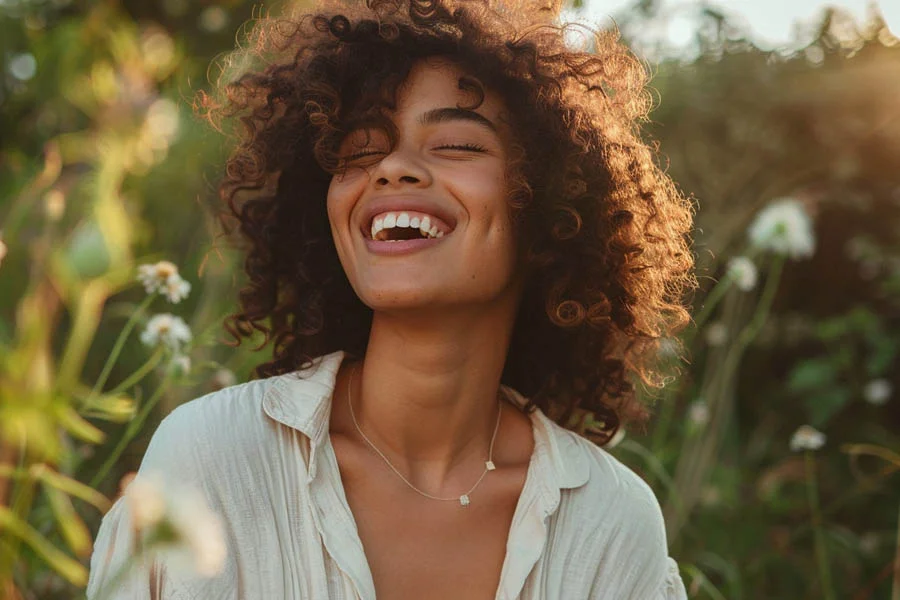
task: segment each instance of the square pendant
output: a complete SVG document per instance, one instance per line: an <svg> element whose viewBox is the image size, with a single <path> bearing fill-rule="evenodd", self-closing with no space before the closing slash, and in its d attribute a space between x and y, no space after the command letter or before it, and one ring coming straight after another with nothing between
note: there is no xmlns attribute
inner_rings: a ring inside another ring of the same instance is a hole
<svg viewBox="0 0 900 600"><path fill-rule="evenodd" d="M460 496L459 500L461 505L465 507L469 505L470 501L468 495L464 494Z"/></svg>
<svg viewBox="0 0 900 600"><path fill-rule="evenodd" d="M488 471L490 471L495 470L495 466L493 462L491 461L486 461L486 467Z"/></svg>

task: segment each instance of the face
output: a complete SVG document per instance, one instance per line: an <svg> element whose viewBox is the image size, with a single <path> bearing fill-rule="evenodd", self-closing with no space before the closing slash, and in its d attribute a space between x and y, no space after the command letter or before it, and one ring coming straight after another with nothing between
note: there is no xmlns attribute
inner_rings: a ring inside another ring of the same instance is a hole
<svg viewBox="0 0 900 600"><path fill-rule="evenodd" d="M519 294L515 244L507 200L507 165L509 136L504 124L504 106L498 97L487 91L483 102L475 109L460 109L476 103L471 91L459 90L459 79L466 74L450 62L434 60L418 63L399 92L396 112L389 114L398 135L392 148L385 133L375 129L352 132L343 141L339 152L349 168L332 178L326 204L334 241L348 279L361 300L375 311L482 306L488 303L514 303Z"/></svg>

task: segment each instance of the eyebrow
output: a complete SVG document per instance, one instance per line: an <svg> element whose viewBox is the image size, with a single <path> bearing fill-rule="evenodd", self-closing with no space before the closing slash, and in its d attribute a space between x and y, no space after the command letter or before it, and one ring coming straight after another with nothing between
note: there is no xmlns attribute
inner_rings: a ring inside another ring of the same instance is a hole
<svg viewBox="0 0 900 600"><path fill-rule="evenodd" d="M482 115L471 110L455 107L448 107L429 110L422 115L419 120L420 124L424 125L428 125L457 120L473 122L487 128L494 133L498 133L498 129L494 123Z"/></svg>

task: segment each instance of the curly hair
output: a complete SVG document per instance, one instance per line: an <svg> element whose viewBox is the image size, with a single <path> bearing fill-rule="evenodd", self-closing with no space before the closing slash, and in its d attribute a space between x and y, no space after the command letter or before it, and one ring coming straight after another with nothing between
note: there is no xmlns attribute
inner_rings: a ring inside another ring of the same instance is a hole
<svg viewBox="0 0 900 600"><path fill-rule="evenodd" d="M329 226L325 199L331 177L341 168L335 150L352 122L394 108L398 89L416 62L429 57L447 58L504 100L516 138L509 173L509 204L527 275L502 381L528 397L527 411L539 406L551 419L603 445L625 424L645 422L650 413L637 394L638 383L661 388L664 375L657 365L659 343L690 322L683 294L696 285L688 238L694 210L655 161L657 151L642 140L639 125L651 107L646 68L619 42L616 34L579 25L555 25L556 9L527 0L372 0L352 4L335 0L297 17L262 17L249 28L248 43L225 58L217 93L200 97L200 108L213 123L234 122L236 141L220 187L226 231L237 230L246 244L246 286L239 292L240 309L225 322L236 343L259 334L272 346L273 358L256 368L258 377L291 372L334 350L364 354L373 312L356 297L339 262ZM584 44L573 44L574 34L580 35ZM236 67L238 76L224 75Z"/></svg>

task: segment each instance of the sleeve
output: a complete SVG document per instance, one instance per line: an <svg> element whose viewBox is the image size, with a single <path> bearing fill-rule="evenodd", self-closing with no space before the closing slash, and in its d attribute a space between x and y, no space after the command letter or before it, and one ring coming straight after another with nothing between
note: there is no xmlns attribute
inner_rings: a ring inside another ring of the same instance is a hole
<svg viewBox="0 0 900 600"><path fill-rule="evenodd" d="M600 529L595 536L601 553L590 595L591 600L614 598L618 600L687 600L685 588L680 577L677 563L669 556L665 524L661 508L652 490L640 477L617 462L610 460L608 464L613 474L603 479L608 483L603 498Z"/></svg>
<svg viewBox="0 0 900 600"><path fill-rule="evenodd" d="M128 502L120 497L103 518L95 542L90 564L90 574L86 593L89 600L178 600L189 597L179 593L177 584L168 576L163 565L157 560L132 561L139 540L132 523ZM199 454L202 444L195 443L199 432L190 412L181 407L165 418L153 436L136 477L152 472L161 476L163 484L194 482L199 481ZM123 574L123 568L131 562L132 566Z"/></svg>
<svg viewBox="0 0 900 600"><path fill-rule="evenodd" d="M686 590L680 575L677 563L670 557L667 560L667 571L663 587L658 596L658 600L687 600L687 595Z"/></svg>

